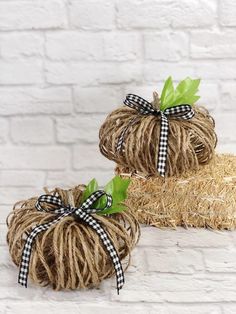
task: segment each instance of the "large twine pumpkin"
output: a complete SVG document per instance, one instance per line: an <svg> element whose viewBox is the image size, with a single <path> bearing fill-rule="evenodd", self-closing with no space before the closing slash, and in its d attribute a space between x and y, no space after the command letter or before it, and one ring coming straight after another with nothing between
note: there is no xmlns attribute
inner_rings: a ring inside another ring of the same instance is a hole
<svg viewBox="0 0 236 314"><path fill-rule="evenodd" d="M109 159L115 161L119 166L127 167L133 171L141 172L150 175L158 175L157 168L157 159L159 147L160 135L160 116L138 114L137 111L126 106L122 106L109 114L100 129L99 135L100 141L99 147L102 154ZM166 164L166 176L180 175L185 172L192 169L198 170L199 165L208 164L213 157L217 139L214 129L215 124L213 119L207 110L203 107L195 105L193 108L195 112L195 116L189 120L179 120L169 116L168 154ZM124 142L124 148L121 152L117 152L116 147L118 139L124 129L135 116L137 116L136 122L129 127ZM155 107L155 97L153 103Z"/></svg>
<svg viewBox="0 0 236 314"><path fill-rule="evenodd" d="M37 236L32 251L29 270L29 275L34 283L44 286L51 285L53 289L59 290L64 289L73 289L97 287L103 279L110 277L114 274L114 267L109 255L106 250L97 233L87 225L77 220L71 216L68 216L52 226L46 231ZM7 219L8 228L7 239L10 254L14 263L19 266L26 237L36 225L48 222L55 219L55 215L49 212L40 212L35 209L35 204L38 197L34 197L27 200L16 203L12 211ZM121 213L107 216L97 215L93 214L109 235L111 240L114 245L121 260L125 259L125 270L128 266L130 261L130 253L139 239L140 230L138 222L132 213L128 210ZM59 195L64 203L78 207L81 202L82 192L86 186L81 185L69 190L56 189L46 194Z"/></svg>
<svg viewBox="0 0 236 314"><path fill-rule="evenodd" d="M224 230L223 229L231 230L236 229L236 156L230 155L216 155L207 166L200 166L199 171L189 171L179 177L169 177L164 181L159 177L145 177L142 173L131 172L131 169L118 166L115 172L125 177L131 177L131 183L128 189L128 196L126 203L133 211L140 223L142 223L157 227L175 227L179 226L190 227L200 227Z"/></svg>

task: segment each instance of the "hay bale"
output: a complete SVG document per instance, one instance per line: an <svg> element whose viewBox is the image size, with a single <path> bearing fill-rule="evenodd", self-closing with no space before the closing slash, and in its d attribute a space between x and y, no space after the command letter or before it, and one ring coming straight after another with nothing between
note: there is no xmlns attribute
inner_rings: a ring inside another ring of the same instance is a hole
<svg viewBox="0 0 236 314"><path fill-rule="evenodd" d="M73 289L97 287L102 280L111 276L114 274L114 268L111 259L98 234L90 227L71 215L64 218L52 226L46 231L37 236L34 243L30 261L29 275L34 283L44 286L50 285L54 289L58 290L65 289ZM40 212L35 207L38 197L34 197L27 200L16 203L7 220L8 229L7 240L11 257L14 263L19 267L26 237L36 225L47 223L55 219L55 214L48 212ZM107 232L119 256L120 260L126 259L125 266L128 267L130 258L130 253L138 240L140 231L138 222L130 211L125 211L118 214L113 214L106 216L92 214ZM46 194L56 195L60 197L65 205L71 204L74 207L80 207L83 188L85 186L81 185L69 190L56 189Z"/></svg>
<svg viewBox="0 0 236 314"><path fill-rule="evenodd" d="M122 176L132 176L132 181L128 190L128 196L126 203L129 207L135 209L135 213L140 223L142 223L158 227L174 227L178 226L191 227L206 227L214 229L223 229L232 230L236 228L236 156L230 155L216 155L208 165L200 167L199 171L191 171L179 177L171 177L164 180L159 177L146 177L141 173L132 173L129 169L118 166L115 171Z"/></svg>

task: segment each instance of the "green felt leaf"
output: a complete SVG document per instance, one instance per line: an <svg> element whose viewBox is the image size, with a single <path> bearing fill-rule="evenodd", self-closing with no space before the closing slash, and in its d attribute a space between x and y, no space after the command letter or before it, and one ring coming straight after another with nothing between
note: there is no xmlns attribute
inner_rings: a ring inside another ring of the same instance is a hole
<svg viewBox="0 0 236 314"><path fill-rule="evenodd" d="M130 183L130 179L123 179L119 176L115 176L110 182L108 182L104 189L107 193L112 195L113 199L113 204L115 204L119 203L123 201L127 198L127 190Z"/></svg>
<svg viewBox="0 0 236 314"><path fill-rule="evenodd" d="M121 212L127 209L127 207L125 205L121 204L117 205L114 205L110 208L106 209L101 212L98 212L99 215L111 214Z"/></svg>
<svg viewBox="0 0 236 314"><path fill-rule="evenodd" d="M173 83L171 77L169 77L166 81L164 85L161 97L161 105L160 109L162 110L183 104L187 104L192 105L201 97L196 95L200 83L200 79L192 79L188 77L180 82L174 91Z"/></svg>
<svg viewBox="0 0 236 314"><path fill-rule="evenodd" d="M174 88L173 83L171 75L165 82L161 95L161 105L160 109L162 110L166 109L168 104L172 102L174 97Z"/></svg>
<svg viewBox="0 0 236 314"><path fill-rule="evenodd" d="M126 209L125 205L121 204L127 197L127 190L131 180L129 179L123 179L119 176L115 176L112 180L108 182L104 188L105 192L109 194L111 194L113 200L112 205L112 207L104 210L98 213L98 214L102 215L120 212ZM97 181L94 179L89 182L83 194L82 200L84 201L87 198L95 191L98 189L98 185ZM95 208L101 208L105 207L106 203L106 198L107 197L103 196L92 206Z"/></svg>
<svg viewBox="0 0 236 314"><path fill-rule="evenodd" d="M95 178L93 179L88 183L84 192L83 191L82 202L83 202L94 192L98 190L98 183L96 179Z"/></svg>
<svg viewBox="0 0 236 314"><path fill-rule="evenodd" d="M105 192L112 195L113 200L112 207L113 207L118 204L119 204L127 198L127 190L130 183L130 179L123 179L119 176L115 176L112 180L108 182L104 188ZM101 208L105 206L106 204L106 198L104 197L102 197L98 202L96 205L96 208Z"/></svg>
<svg viewBox="0 0 236 314"><path fill-rule="evenodd" d="M186 79L180 82L176 88L175 93L175 102L174 100L175 105L181 104L185 103L192 104L192 100L196 98L193 98L198 91L199 83L200 85L200 79L192 80L190 78L186 78Z"/></svg>

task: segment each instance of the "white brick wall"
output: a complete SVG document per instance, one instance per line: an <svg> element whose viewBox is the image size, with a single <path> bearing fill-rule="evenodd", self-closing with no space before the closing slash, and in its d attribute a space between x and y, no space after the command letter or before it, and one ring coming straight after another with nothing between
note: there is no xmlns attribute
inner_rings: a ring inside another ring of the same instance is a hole
<svg viewBox="0 0 236 314"><path fill-rule="evenodd" d="M5 218L14 201L40 193L42 186L69 186L87 181L95 176L102 184L112 176L113 163L106 160L98 151L98 129L106 114L120 104L127 92L133 92L149 99L154 89L160 90L164 79L171 74L177 81L188 75L202 78L200 103L206 105L215 117L219 140L218 151L236 153L235 125L236 121L235 101L236 97L236 5L234 0L144 0L46 0L0 0L0 210L1 259L0 264L0 313L30 313L32 305L29 299L34 298L33 312L49 311L53 313L64 313L65 308L72 313L111 313L127 313L129 305L138 313L236 313L235 268L235 234L221 234L199 231L162 232L145 227L142 241L134 256L133 267L128 275L127 284L119 298L105 289L81 294L76 293L58 294L34 288L23 291L15 287L16 271L8 260L5 244ZM110 286L111 280L103 286Z"/></svg>

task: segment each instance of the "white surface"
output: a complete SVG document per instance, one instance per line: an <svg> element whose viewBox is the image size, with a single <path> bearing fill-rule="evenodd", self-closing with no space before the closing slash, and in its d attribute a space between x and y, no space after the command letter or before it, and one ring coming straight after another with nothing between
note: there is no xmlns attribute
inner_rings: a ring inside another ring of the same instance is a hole
<svg viewBox="0 0 236 314"><path fill-rule="evenodd" d="M188 75L202 78L199 103L207 106L215 118L219 141L218 151L236 153L235 123L236 73L236 6L234 0L182 0L178 1L168 0L79 0L0 0L0 223L0 229L4 229L5 218L15 201L41 193L43 186L53 187L58 186L67 187L80 183L86 183L94 176L102 184L112 177L114 164L101 156L98 149L98 129L108 112L120 105L127 92L137 93L150 100L153 89L160 90L166 77L171 74L178 81ZM0 290L0 313L32 313L44 312L59 313L128 312L128 306L138 313L236 313L234 233L217 234L206 231L193 232L195 241L189 242L192 233L183 231L173 232L145 229L141 243L134 256L134 265L127 277L127 283L119 298L109 288L115 281L108 281L101 290L84 293L53 293L48 290L32 288L25 291L15 285L16 269L9 265L6 247L0 246ZM186 243L181 247L176 246L177 237ZM4 237L4 232L0 232L0 237Z"/></svg>

